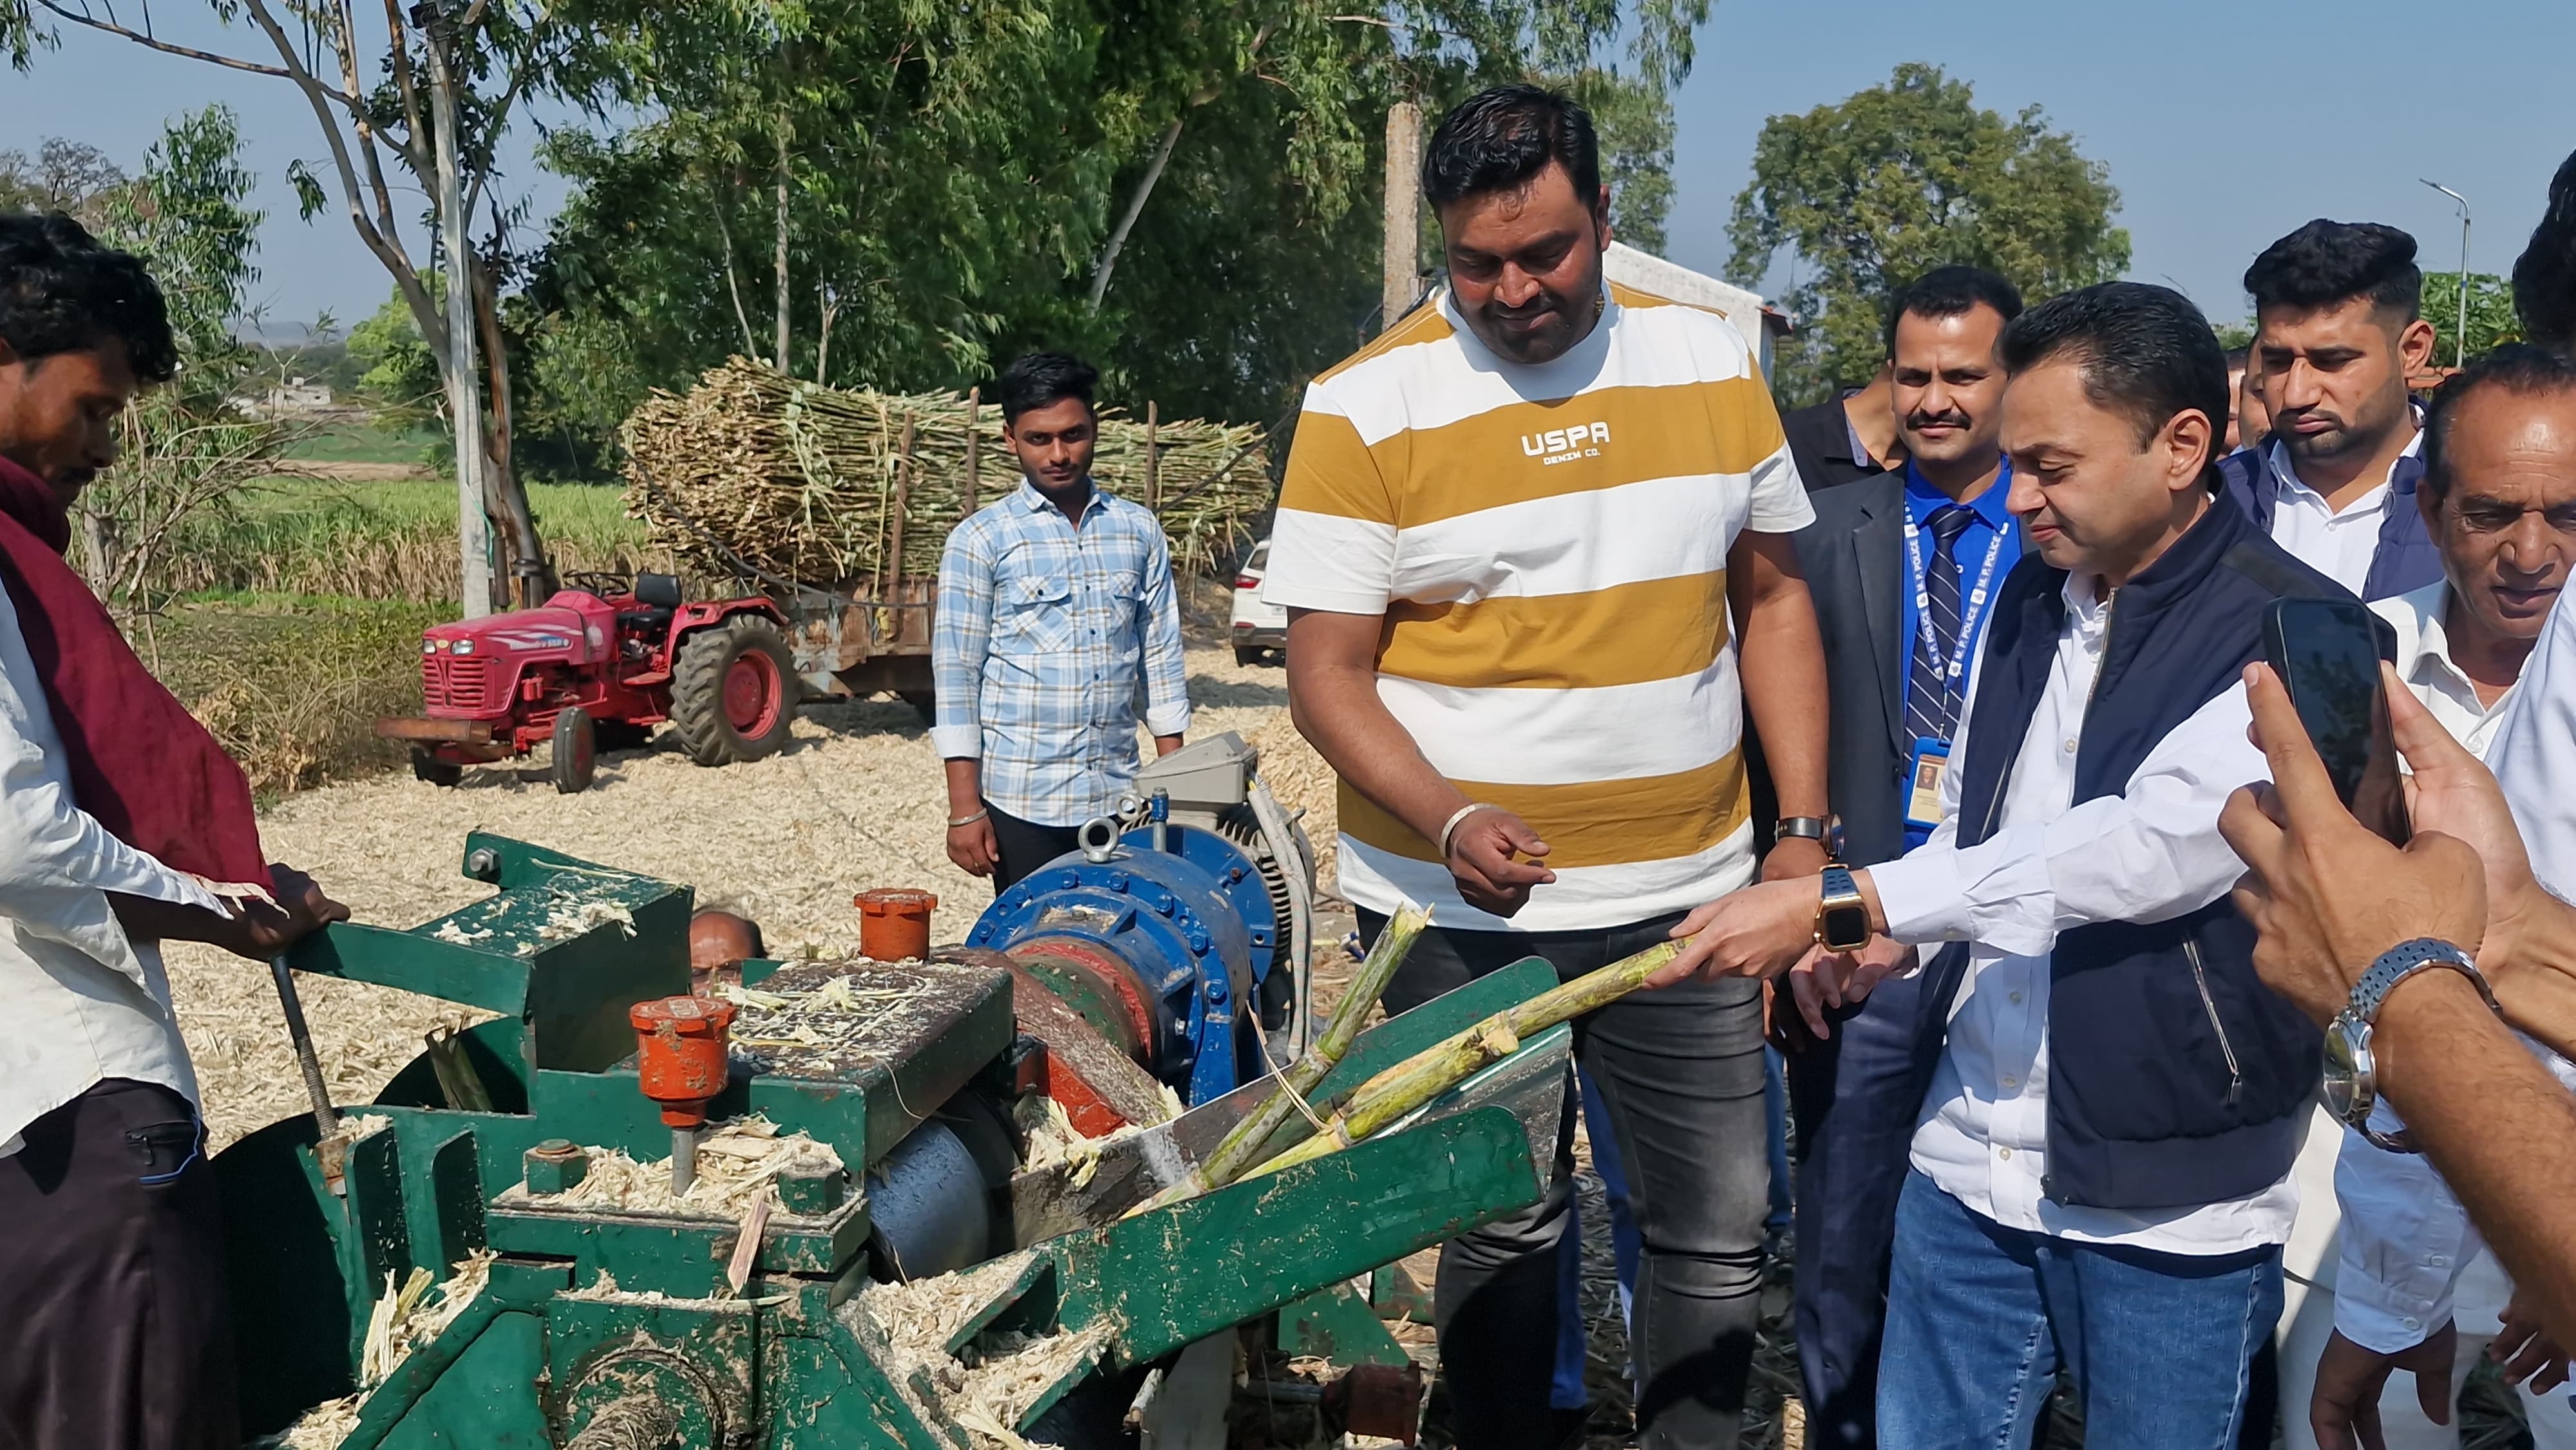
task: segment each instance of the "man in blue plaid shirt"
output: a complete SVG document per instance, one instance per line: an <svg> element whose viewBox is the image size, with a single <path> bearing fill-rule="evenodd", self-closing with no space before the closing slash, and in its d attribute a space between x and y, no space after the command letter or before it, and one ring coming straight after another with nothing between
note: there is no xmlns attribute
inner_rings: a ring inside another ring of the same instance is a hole
<svg viewBox="0 0 2576 1450"><path fill-rule="evenodd" d="M998 379L1005 434L1024 472L1024 485L960 523L946 542L939 577L933 655L937 700L932 740L945 765L949 806L947 854L970 874L993 876L997 893L1075 846L1082 822L1111 811L1137 771L1138 697L1159 755L1178 750L1191 717L1175 587L1165 534L1154 513L1095 488L1090 471L1097 426L1092 400L1096 370L1066 355L1034 354L1015 361Z"/></svg>

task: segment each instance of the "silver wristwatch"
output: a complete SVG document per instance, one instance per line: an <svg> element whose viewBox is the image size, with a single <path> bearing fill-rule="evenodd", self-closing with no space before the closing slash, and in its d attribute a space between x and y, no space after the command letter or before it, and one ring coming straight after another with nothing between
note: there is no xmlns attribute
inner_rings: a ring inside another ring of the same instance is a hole
<svg viewBox="0 0 2576 1450"><path fill-rule="evenodd" d="M2491 1009L2502 1015L2493 993L2469 955L2450 943L2421 937L2398 945L2379 956L2354 986L2348 1003L2326 1028L2321 1096L2330 1112L2377 1147L2390 1152L2419 1152L2406 1133L2386 1134L2368 1126L2378 1096L2377 1066L2371 1044L2377 1015L2393 987L2420 971L2435 967L2457 971L2470 978Z"/></svg>

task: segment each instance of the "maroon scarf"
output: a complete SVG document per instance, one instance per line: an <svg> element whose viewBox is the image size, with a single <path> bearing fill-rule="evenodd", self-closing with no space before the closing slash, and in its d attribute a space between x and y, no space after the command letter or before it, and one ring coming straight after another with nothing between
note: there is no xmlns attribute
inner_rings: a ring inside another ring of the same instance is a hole
<svg viewBox="0 0 2576 1450"><path fill-rule="evenodd" d="M65 560L71 532L65 506L42 479L0 456L0 573L61 740L75 803L115 836L177 870L202 878L228 895L265 894L270 880L247 780L237 763L137 657L98 599Z"/></svg>

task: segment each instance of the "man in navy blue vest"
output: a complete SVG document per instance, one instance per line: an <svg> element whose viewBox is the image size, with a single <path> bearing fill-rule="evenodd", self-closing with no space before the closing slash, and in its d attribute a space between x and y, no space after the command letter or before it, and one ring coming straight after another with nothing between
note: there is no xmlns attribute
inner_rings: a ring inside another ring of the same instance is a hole
<svg viewBox="0 0 2576 1450"><path fill-rule="evenodd" d="M1908 461L1898 470L1815 494L1817 521L1796 536L1825 648L1833 717L1827 755L1830 798L1844 829L1843 860L1860 866L1893 859L1930 836L1933 794L1909 789L1929 760L1936 772L1957 733L1966 673L1999 587L2020 556L2018 530L2006 508L2010 477L1998 444L2005 377L1998 343L2023 302L2006 278L1978 267L1948 266L1926 274L1897 295L1886 330L1895 419ZM1912 1071L1917 982L1914 977L1885 983L1863 1001L1829 1010L1801 990L1800 1012L1774 1011L1789 1046L1788 1077L1798 1125L1795 1315L1810 1446L1865 1447L1875 1443L1876 1372L1896 1203L1924 1087ZM1803 990L1814 974L1789 978Z"/></svg>
<svg viewBox="0 0 2576 1450"><path fill-rule="evenodd" d="M1925 970L1918 1044L1930 1084L1898 1213L1880 1383L1879 1442L1889 1448L2027 1444L2056 1371L2070 1368L2084 1397L2089 1450L2229 1445L2241 1426L2251 1363L2280 1310L2280 1254L2296 1205L2289 1174L2317 1083L2321 1041L2312 1023L2262 985L2251 966L2252 933L2226 897L2243 868L2215 828L2228 793L2264 775L2239 676L2260 651L2260 615L2274 598L2344 593L2271 542L2221 489L2211 461L2227 415L2224 355L2198 309L2167 288L2113 282L2035 306L2006 330L2003 441L2027 551L1996 599L1931 841L1898 861L1730 893L1675 928L1693 939L1667 978L1833 969L1873 935L1944 948Z"/></svg>
<svg viewBox="0 0 2576 1450"><path fill-rule="evenodd" d="M2318 219L2273 243L2250 266L2242 280L2255 301L2257 330L2248 373L2269 407L2272 441L2226 459L2223 466L2233 498L2277 544L2366 600L2387 599L2442 579L2441 557L2428 535L2415 495L2422 472L2419 425L2407 378L2431 365L2436 333L2420 315L2421 276L2413 237L2394 227Z"/></svg>

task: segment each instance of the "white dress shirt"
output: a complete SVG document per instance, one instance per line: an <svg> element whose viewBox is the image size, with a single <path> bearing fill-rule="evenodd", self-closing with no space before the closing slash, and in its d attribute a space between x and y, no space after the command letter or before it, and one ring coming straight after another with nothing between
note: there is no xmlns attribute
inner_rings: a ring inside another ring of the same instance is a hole
<svg viewBox="0 0 2576 1450"><path fill-rule="evenodd" d="M2424 1156L2382 1151L2357 1132L2347 1132L2336 1168L2336 1191L2343 1215L2342 1250L2336 1279L2335 1326L2365 1348L2389 1354L2412 1347L2455 1317L2455 1293L2467 1268L2486 1248L2455 1195ZM2439 582L2370 606L2395 628L2400 676L2440 723L2472 753L2487 759L2510 704L2531 682L2516 683L2492 707L2481 704L2468 678L2450 661L2444 625L2450 585ZM2522 1042L2571 1087L2576 1087L2576 1066L2524 1034ZM2373 1111L2372 1126L2383 1132L2397 1132L2404 1124L2383 1099ZM2507 784L2508 799L2534 800Z"/></svg>
<svg viewBox="0 0 2576 1450"><path fill-rule="evenodd" d="M196 1082L170 1003L168 983L156 943L131 940L113 913L108 892L223 910L207 887L116 838L73 802L61 743L10 599L0 591L0 1007L8 1025L0 1034L0 1157L17 1152L24 1127L110 1076L159 1084L196 1101Z"/></svg>
<svg viewBox="0 0 2576 1450"><path fill-rule="evenodd" d="M2241 685L2213 699L2161 740L2131 775L2124 793L2071 805L2082 726L2113 611L2094 599L2092 578L2074 575L2066 585L2067 616L2047 682L2013 770L1995 835L1975 847L1956 844L1960 769L1944 772L1941 824L1924 847L1870 871L1896 941L1971 941L1970 965L1952 1008L1947 1044L1912 1147L1912 1165L1973 1211L2007 1227L2088 1242L2124 1244L2169 1253L2212 1255L2285 1242L2295 1213L2296 1190L2289 1177L2249 1197L2196 1207L2138 1212L2057 1204L2045 1198L2050 956L2058 932L2096 922L2166 920L2199 909L2228 892L2244 868L2216 830L2217 815L2235 788L2267 776L2265 760L2246 738L2250 712Z"/></svg>
<svg viewBox="0 0 2576 1450"><path fill-rule="evenodd" d="M2299 478L2287 445L2276 438L2267 459L2275 490L2271 535L2288 553L2337 581L2357 597L2362 595L2391 496L2387 478L2338 511L2322 495ZM2419 427L2400 455L2407 458L2420 452L2423 436Z"/></svg>

